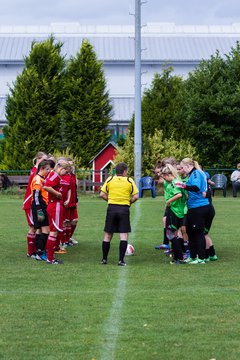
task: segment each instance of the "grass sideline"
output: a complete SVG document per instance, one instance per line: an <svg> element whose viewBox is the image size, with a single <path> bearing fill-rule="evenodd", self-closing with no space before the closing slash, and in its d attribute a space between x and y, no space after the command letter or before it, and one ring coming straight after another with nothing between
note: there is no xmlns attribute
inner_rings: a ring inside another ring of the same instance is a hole
<svg viewBox="0 0 240 360"><path fill-rule="evenodd" d="M163 197L143 198L132 206L131 213L133 230L129 242L134 245L136 252L135 256L126 258L129 266L123 268L117 266L118 254L118 236L114 238L111 246L108 266L100 266L101 253L102 231L105 217L106 203L95 197L81 196L79 203L79 224L75 236L79 241L79 245L69 249L68 254L60 256L64 261L64 265L52 266L26 258L26 225L24 213L21 209L22 200L16 196L0 196L1 270L1 321L0 360L31 360L35 358L39 360L65 359L72 360L121 360L125 359L136 360L189 360L236 360L240 359L240 316L239 312L240 298L239 263L240 244L239 239L239 230L240 199L214 197L216 217L210 234L213 240L220 260L204 265L191 266L187 265L179 266L171 265L163 253L154 249L154 245L160 244L162 232Z"/></svg>

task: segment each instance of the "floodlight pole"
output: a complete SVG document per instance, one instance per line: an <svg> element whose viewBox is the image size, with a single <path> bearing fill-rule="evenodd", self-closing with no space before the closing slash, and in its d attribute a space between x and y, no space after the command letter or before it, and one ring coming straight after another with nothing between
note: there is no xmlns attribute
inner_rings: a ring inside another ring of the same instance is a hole
<svg viewBox="0 0 240 360"><path fill-rule="evenodd" d="M142 135L141 112L141 0L135 0L135 107L134 130L134 173L134 179L137 186L141 177L142 163Z"/></svg>

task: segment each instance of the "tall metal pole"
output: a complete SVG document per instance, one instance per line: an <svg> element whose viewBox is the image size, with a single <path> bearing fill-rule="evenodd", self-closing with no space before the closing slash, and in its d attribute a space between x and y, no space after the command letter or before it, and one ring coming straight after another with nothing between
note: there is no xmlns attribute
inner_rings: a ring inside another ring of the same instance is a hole
<svg viewBox="0 0 240 360"><path fill-rule="evenodd" d="M141 112L141 0L135 0L135 108L134 131L134 152L135 156L134 167L134 178L137 185L138 186L141 177L142 163L142 135Z"/></svg>

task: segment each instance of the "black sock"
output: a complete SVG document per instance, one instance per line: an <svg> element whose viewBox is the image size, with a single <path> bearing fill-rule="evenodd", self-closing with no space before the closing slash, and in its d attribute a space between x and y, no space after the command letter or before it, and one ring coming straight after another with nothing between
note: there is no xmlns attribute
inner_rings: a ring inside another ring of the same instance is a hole
<svg viewBox="0 0 240 360"><path fill-rule="evenodd" d="M209 249L205 249L205 258L208 259L209 255Z"/></svg>
<svg viewBox="0 0 240 360"><path fill-rule="evenodd" d="M41 234L36 234L35 241L36 251L38 255L41 255L41 235L43 234L39 233Z"/></svg>
<svg viewBox="0 0 240 360"><path fill-rule="evenodd" d="M42 233L41 236L41 248L43 252L45 251L46 247L46 245L48 237L49 234L45 233Z"/></svg>
<svg viewBox="0 0 240 360"><path fill-rule="evenodd" d="M103 241L102 243L102 247L103 259L106 260L107 260L108 255L110 248L110 242Z"/></svg>
<svg viewBox="0 0 240 360"><path fill-rule="evenodd" d="M182 252L184 253L185 251L184 242L183 238L179 237L177 237L177 238L180 243L182 248Z"/></svg>
<svg viewBox="0 0 240 360"><path fill-rule="evenodd" d="M215 250L213 244L209 249L209 256L213 257L215 254Z"/></svg>
<svg viewBox="0 0 240 360"><path fill-rule="evenodd" d="M167 237L166 233L167 229L165 227L164 229L164 237L163 244L168 245L169 245L169 239Z"/></svg>
<svg viewBox="0 0 240 360"><path fill-rule="evenodd" d="M183 260L183 256L182 245L181 241L179 241L179 238L175 237L171 240L172 244L173 254L174 260Z"/></svg>
<svg viewBox="0 0 240 360"><path fill-rule="evenodd" d="M121 240L119 246L119 261L124 262L124 258L127 248L128 242L124 240Z"/></svg>

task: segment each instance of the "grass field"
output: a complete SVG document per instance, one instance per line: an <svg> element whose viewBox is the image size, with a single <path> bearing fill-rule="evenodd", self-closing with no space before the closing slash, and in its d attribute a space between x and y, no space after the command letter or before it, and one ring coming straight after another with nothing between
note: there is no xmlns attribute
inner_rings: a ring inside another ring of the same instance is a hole
<svg viewBox="0 0 240 360"><path fill-rule="evenodd" d="M69 249L67 254L60 257L64 260L64 265L54 266L26 258L26 228L25 216L21 208L21 199L15 196L0 196L1 272L1 342L0 359L13 360L53 360L57 359L70 360L125 360L191 360L240 360L240 286L239 275L240 233L239 229L240 209L240 199L216 197L214 201L216 216L211 232L219 260L205 265L170 265L167 257L153 247L161 242L162 229L163 197L154 199L147 197L138 201L131 209L132 227L130 242L134 245L136 252L135 256L126 258L128 266L118 268L118 237L114 238L111 246L108 266L100 266L101 246L106 207L106 203L94 197L82 196L79 202L79 215L80 221L74 237L79 240L79 245Z"/></svg>

